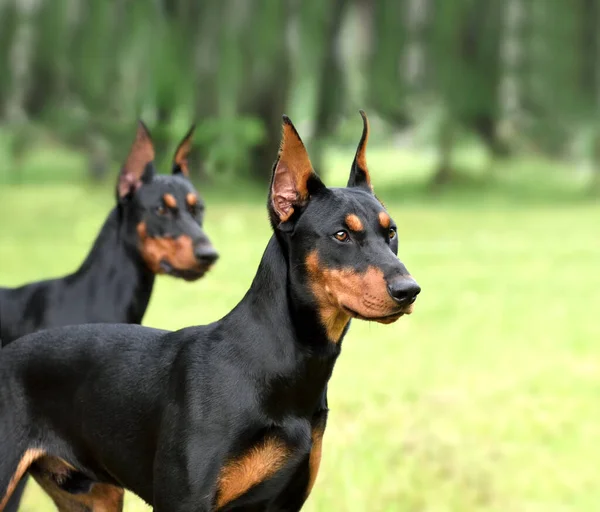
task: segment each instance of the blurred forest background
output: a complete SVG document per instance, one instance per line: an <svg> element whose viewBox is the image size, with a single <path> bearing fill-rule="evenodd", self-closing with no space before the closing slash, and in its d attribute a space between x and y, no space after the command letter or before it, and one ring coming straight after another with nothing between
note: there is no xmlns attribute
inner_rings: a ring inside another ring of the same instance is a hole
<svg viewBox="0 0 600 512"><path fill-rule="evenodd" d="M279 146L282 113L293 118L317 170L329 185L344 185L362 129L358 108L366 110L372 125L367 157L375 189L397 223L401 258L423 288L413 315L389 326L354 321L329 387L330 414L319 477L305 511L392 512L588 512L600 510L600 457L599 358L600 257L600 0L0 0L0 286L10 286L72 272L83 260L114 201L114 179L134 137L136 119L141 116L152 130L160 170L166 173L176 144L195 120L197 127L190 167L207 206L205 228L222 257L207 276L193 285L161 276L157 282L144 325L172 329L212 322L231 310L247 290L271 232L265 213L266 184ZM55 508L36 485L29 485L21 512L49 512ZM127 512L150 510L128 492Z"/></svg>
<svg viewBox="0 0 600 512"><path fill-rule="evenodd" d="M338 0L320 1L280 0L0 0L0 142L9 158L0 164L0 180L18 183L22 160L35 145L55 144L86 153L88 177L99 181L125 153L131 140L134 119L141 115L152 128L158 151L170 147L188 121L198 122L195 172L209 176L241 175L264 182L278 146L281 114L286 112L302 127L318 170L324 146L357 142L356 110L363 107L375 122L378 143L426 150L434 154L427 180L434 184L454 183L462 171L454 156L467 144L485 153L484 164L525 154L573 164L572 177L600 189L600 0ZM352 128L345 128L351 113Z"/></svg>

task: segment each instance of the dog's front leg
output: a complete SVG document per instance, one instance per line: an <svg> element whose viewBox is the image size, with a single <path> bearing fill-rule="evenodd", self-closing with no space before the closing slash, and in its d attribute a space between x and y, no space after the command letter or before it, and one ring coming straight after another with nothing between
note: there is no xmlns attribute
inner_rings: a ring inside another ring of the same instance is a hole
<svg viewBox="0 0 600 512"><path fill-rule="evenodd" d="M222 456L220 448L216 442L213 446L209 446L204 442L190 442L183 445L176 443L167 445L156 457L154 473L154 499L153 506L155 512L211 512L216 510L216 504L217 483L222 462Z"/></svg>

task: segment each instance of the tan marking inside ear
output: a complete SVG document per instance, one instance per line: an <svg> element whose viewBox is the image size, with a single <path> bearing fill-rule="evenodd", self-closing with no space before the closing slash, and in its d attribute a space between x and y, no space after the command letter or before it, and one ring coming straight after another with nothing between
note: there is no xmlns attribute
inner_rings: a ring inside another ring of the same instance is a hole
<svg viewBox="0 0 600 512"><path fill-rule="evenodd" d="M173 161L174 164L179 167L184 176L189 176L189 171L188 158L192 148L192 142L195 126L193 125L188 132L178 147L174 156Z"/></svg>
<svg viewBox="0 0 600 512"><path fill-rule="evenodd" d="M255 486L273 476L286 462L290 454L290 450L281 440L274 438L269 438L252 448L239 458L229 461L221 470L218 482L217 510L237 499Z"/></svg>
<svg viewBox="0 0 600 512"><path fill-rule="evenodd" d="M330 341L338 343L347 324L352 316L381 323L390 323L395 321L404 314L404 309L400 309L394 300L390 296L387 290L387 284L382 271L378 267L370 266L362 273L358 273L352 268L330 269L321 265L316 251L312 251L307 257L305 263L309 280L309 284L317 303L320 319Z"/></svg>
<svg viewBox="0 0 600 512"><path fill-rule="evenodd" d="M124 197L132 190L137 190L141 184L140 180L145 170L147 164L153 161L155 157L154 147L146 128L140 121L136 133L136 137L120 173L118 185L118 192L120 197Z"/></svg>
<svg viewBox="0 0 600 512"><path fill-rule="evenodd" d="M378 217L380 225L385 229L389 228L391 220L389 215L386 212L382 211L383 212L379 212Z"/></svg>
<svg viewBox="0 0 600 512"><path fill-rule="evenodd" d="M23 476L34 462L45 455L45 451L40 449L28 449L21 458L14 473L11 478L2 498L0 501L0 511L3 511L15 488Z"/></svg>
<svg viewBox="0 0 600 512"><path fill-rule="evenodd" d="M156 238L147 236L146 223L142 222L137 226L137 230L140 240L140 251L146 263L153 273L160 274L165 272L161 266L161 261L167 261L174 269L181 270L189 270L196 271L201 270L201 266L197 262L194 252L194 247L191 238L186 235L182 235L176 238L166 237Z"/></svg>
<svg viewBox="0 0 600 512"><path fill-rule="evenodd" d="M271 194L272 204L281 221L285 222L290 218L294 211L293 205L303 203L308 200L308 191L307 184L314 171L305 147L297 132L290 121L286 119L283 124L281 144L277 163L274 172Z"/></svg>
<svg viewBox="0 0 600 512"><path fill-rule="evenodd" d="M194 206L197 204L198 198L196 194L189 192L186 196L186 201L189 206Z"/></svg>
<svg viewBox="0 0 600 512"><path fill-rule="evenodd" d="M365 111L360 111L361 116L363 119L363 132L362 136L356 155L356 160L361 169L366 172L367 181L371 186L370 179L370 175L369 175L366 157L366 149L369 137L370 129L370 125L367 117Z"/></svg>
<svg viewBox="0 0 600 512"><path fill-rule="evenodd" d="M94 483L89 493L74 494L66 492L59 487L67 477L72 467L62 459L51 457L46 457L39 463L40 470L32 471L32 476L53 501L60 512L122 512L124 492L122 488L103 483Z"/></svg>
<svg viewBox="0 0 600 512"><path fill-rule="evenodd" d="M358 232L365 230L362 222L358 216L354 214L350 214L348 215L347 215L345 220L347 227L353 231Z"/></svg>
<svg viewBox="0 0 600 512"><path fill-rule="evenodd" d="M324 425L322 426L313 427L311 436L312 438L312 446L309 457L309 479L306 493L306 497L309 496L314 486L319 471L322 454L322 444L324 432Z"/></svg>
<svg viewBox="0 0 600 512"><path fill-rule="evenodd" d="M175 198L172 194L168 193L167 193L163 195L163 199L166 206L170 208L174 208L177 206L177 202Z"/></svg>
<svg viewBox="0 0 600 512"><path fill-rule="evenodd" d="M367 185L373 190L366 158L366 151L370 130L370 125L366 114L362 109L359 112L363 120L363 130L356 153L354 164L364 173Z"/></svg>

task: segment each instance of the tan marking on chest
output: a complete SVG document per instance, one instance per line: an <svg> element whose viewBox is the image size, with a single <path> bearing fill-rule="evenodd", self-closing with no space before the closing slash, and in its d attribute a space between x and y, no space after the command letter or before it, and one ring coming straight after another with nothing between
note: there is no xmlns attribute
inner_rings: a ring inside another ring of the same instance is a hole
<svg viewBox="0 0 600 512"><path fill-rule="evenodd" d="M322 444L324 432L324 426L312 428L312 446L309 457L309 479L306 493L306 497L309 496L313 488L319 471L322 454Z"/></svg>
<svg viewBox="0 0 600 512"><path fill-rule="evenodd" d="M273 476L278 470L282 468L289 456L290 452L289 448L280 439L268 439L253 447L241 456L228 462L222 469L218 481L217 510L243 495L253 487Z"/></svg>
<svg viewBox="0 0 600 512"><path fill-rule="evenodd" d="M23 455L20 460L15 471L10 480L7 488L2 496L2 500L0 500L0 511L2 511L6 505L17 484L28 469L36 460L44 456L45 452L40 449L28 449Z"/></svg>

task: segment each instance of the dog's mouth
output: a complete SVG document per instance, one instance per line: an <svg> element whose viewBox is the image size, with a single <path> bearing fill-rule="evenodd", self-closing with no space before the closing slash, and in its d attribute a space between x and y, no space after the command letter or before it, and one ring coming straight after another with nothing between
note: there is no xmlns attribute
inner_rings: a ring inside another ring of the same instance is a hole
<svg viewBox="0 0 600 512"><path fill-rule="evenodd" d="M208 270L213 266L211 265L199 265L193 268L189 269L183 269L177 268L172 265L166 260L161 260L160 264L160 268L162 272L173 277L180 278L186 281L194 281L199 279L203 277Z"/></svg>
<svg viewBox="0 0 600 512"><path fill-rule="evenodd" d="M349 314L353 318L368 321L372 321L385 324L393 323L406 314L412 314L412 303L409 307L400 309L390 314L381 316L367 316L363 315L352 309L346 306L342 305L343 310Z"/></svg>
<svg viewBox="0 0 600 512"><path fill-rule="evenodd" d="M368 322L378 322L382 324L390 324L394 322L404 315L409 315L412 313L414 301L402 307L393 312L386 315L376 316L369 316L360 314L359 312L342 304L342 309L352 317L361 320L365 320Z"/></svg>

